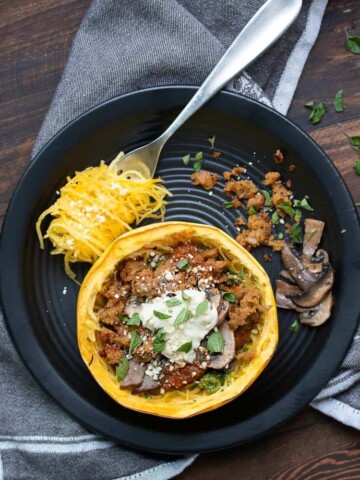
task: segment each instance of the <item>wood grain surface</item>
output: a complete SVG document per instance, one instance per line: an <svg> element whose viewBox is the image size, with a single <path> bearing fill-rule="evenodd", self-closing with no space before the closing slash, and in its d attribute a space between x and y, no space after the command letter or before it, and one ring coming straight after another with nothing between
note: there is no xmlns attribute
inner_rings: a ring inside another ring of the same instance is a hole
<svg viewBox="0 0 360 480"><path fill-rule="evenodd" d="M90 0L1 0L0 5L0 135L1 139L0 174L0 222L2 222L11 194L29 162L33 144L60 78L75 34L83 16L90 4ZM360 177L355 175L353 165L359 156L350 146L345 134L360 135L360 55L353 55L345 50L345 30L360 35L360 2L356 0L331 0L328 5L319 37L307 62L288 116L306 130L323 147L340 171L356 202L360 202ZM200 456L178 479L183 480L214 480L222 477L232 479L263 480L360 479L360 437L359 432L343 425L309 408L288 423L257 442L227 451ZM331 104L336 93L340 88L344 90L345 111L337 114L331 106L320 124L312 127L307 118L310 112L304 108L304 103L311 100L315 102L324 100Z"/></svg>

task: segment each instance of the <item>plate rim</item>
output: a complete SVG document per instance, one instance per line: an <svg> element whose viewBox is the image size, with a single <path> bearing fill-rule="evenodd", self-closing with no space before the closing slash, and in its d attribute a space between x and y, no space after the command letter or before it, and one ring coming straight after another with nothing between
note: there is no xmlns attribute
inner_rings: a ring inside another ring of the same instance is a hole
<svg viewBox="0 0 360 480"><path fill-rule="evenodd" d="M55 396L52 384L56 385L52 378L46 382L40 379L40 373L37 369L39 361L32 363L27 362L29 353L26 348L15 340L16 334L16 329L11 323L9 310L4 299L4 281L0 281L0 302L3 308L5 324L12 340L21 359L37 382L59 405L77 421L84 426L105 436L119 441L126 446L151 452L170 454L188 454L221 450L252 441L268 433L290 419L302 410L322 388L332 376L336 369L343 359L350 345L360 317L360 308L358 308L358 316L352 327L347 330L348 340L339 359L319 387L318 380L310 382L305 376L307 383L307 395L298 390L302 382L298 383L287 396L293 396L297 402L296 406L284 414L282 404L283 398L270 407L283 414L278 421L271 422L271 427L262 417L267 414L267 409L258 414L260 426L257 434L245 439L234 441L231 434L229 442L224 437L228 437L227 431L232 429L233 425L222 430L223 434L221 446L218 441L206 447L202 446L196 449L189 449L183 445L179 445L174 449L170 443L158 449L152 446L149 440L133 442L115 437L107 429L106 433L73 412L73 402L84 403L84 399L78 395L58 376L56 378L62 382L68 395ZM196 91L198 87L186 86L163 86L139 90L114 97L96 105L75 118L54 135L39 151L23 173L13 193L7 209L2 228L0 250L0 262L4 255L4 234L11 226L11 214L18 196L27 177L39 164L45 151L68 131L73 129L74 125L101 109L128 98L141 95L151 94L161 91L169 92L174 91L190 93ZM323 158L339 182L338 186L344 193L342 200L350 207L346 213L346 218L351 217L358 222L351 225L360 238L360 230L358 213L348 188L338 170L323 150L308 134L292 121L280 113L256 100L232 92L222 91L215 98L225 95L267 111L267 114L274 115L294 129L311 144L311 148L315 148ZM317 392L309 399L309 393L315 391ZM44 352L40 351L41 357L45 357ZM54 367L50 365L50 370L55 371ZM3 276L0 272L0 279L4 280ZM245 423L250 420L246 418Z"/></svg>

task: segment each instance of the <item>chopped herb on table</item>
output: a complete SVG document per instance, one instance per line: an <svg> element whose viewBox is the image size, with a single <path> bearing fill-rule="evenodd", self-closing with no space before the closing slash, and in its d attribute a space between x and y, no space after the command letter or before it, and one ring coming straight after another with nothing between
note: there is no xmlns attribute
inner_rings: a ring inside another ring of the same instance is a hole
<svg viewBox="0 0 360 480"><path fill-rule="evenodd" d="M339 90L336 94L335 96L334 103L334 107L337 113L338 112L343 112L344 108L343 101L343 90Z"/></svg>
<svg viewBox="0 0 360 480"><path fill-rule="evenodd" d="M350 144L351 144L352 148L356 151L360 153L360 136L348 136Z"/></svg>
<svg viewBox="0 0 360 480"><path fill-rule="evenodd" d="M141 324L141 320L139 314L140 313L134 313L128 321L126 322L128 326L139 326Z"/></svg>
<svg viewBox="0 0 360 480"><path fill-rule="evenodd" d="M312 124L316 124L319 123L325 114L327 110L327 106L326 106L325 102L321 101L320 103L312 107L308 107L312 109L312 110L310 114L309 119Z"/></svg>
<svg viewBox="0 0 360 480"><path fill-rule="evenodd" d="M233 202L231 201L229 202L225 202L223 203L223 207L228 209L233 207Z"/></svg>
<svg viewBox="0 0 360 480"><path fill-rule="evenodd" d="M359 36L355 36L349 35L346 31L346 49L350 52L354 54L360 54L360 38Z"/></svg>
<svg viewBox="0 0 360 480"><path fill-rule="evenodd" d="M189 341L180 346L176 351L179 352L189 353L192 348L192 341Z"/></svg>
<svg viewBox="0 0 360 480"><path fill-rule="evenodd" d="M187 165L189 164L190 158L190 154L185 155L182 159L184 164Z"/></svg>
<svg viewBox="0 0 360 480"><path fill-rule="evenodd" d="M153 350L155 353L159 353L163 351L165 349L166 345L165 338L166 334L160 329L156 334L153 346Z"/></svg>
<svg viewBox="0 0 360 480"><path fill-rule="evenodd" d="M356 160L354 165L355 173L358 175L360 175L360 160Z"/></svg>

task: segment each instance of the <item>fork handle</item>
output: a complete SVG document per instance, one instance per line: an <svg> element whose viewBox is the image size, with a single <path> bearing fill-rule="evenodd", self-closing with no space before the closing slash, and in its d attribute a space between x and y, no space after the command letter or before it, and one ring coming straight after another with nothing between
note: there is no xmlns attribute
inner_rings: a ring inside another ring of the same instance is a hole
<svg viewBox="0 0 360 480"><path fill-rule="evenodd" d="M175 131L180 127L198 110L236 75L250 64L278 39L291 24L295 19L300 11L302 4L302 0L268 0L251 19L244 28L231 45L186 106L167 129L159 138L158 141L164 144Z"/></svg>

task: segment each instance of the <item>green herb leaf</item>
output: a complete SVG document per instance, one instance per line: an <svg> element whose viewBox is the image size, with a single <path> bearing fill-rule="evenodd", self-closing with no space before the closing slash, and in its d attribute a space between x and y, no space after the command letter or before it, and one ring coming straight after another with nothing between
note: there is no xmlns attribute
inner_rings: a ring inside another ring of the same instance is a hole
<svg viewBox="0 0 360 480"><path fill-rule="evenodd" d="M292 227L292 228L289 235L294 243L302 243L302 228L301 224L294 224Z"/></svg>
<svg viewBox="0 0 360 480"><path fill-rule="evenodd" d="M355 151L360 152L360 136L348 136L350 143L352 147Z"/></svg>
<svg viewBox="0 0 360 480"><path fill-rule="evenodd" d="M159 311L154 310L153 312L154 316L155 316L160 319L163 320L171 318L171 315L168 315L163 313Z"/></svg>
<svg viewBox="0 0 360 480"><path fill-rule="evenodd" d="M188 269L190 265L188 260L184 259L180 259L176 264L177 267L181 270L186 270Z"/></svg>
<svg viewBox="0 0 360 480"><path fill-rule="evenodd" d="M179 313L176 318L173 324L175 326L187 321L193 316L192 312L187 308L183 308Z"/></svg>
<svg viewBox="0 0 360 480"><path fill-rule="evenodd" d="M249 217L250 216L253 215L257 213L256 208L255 210L254 206L251 206L248 212Z"/></svg>
<svg viewBox="0 0 360 480"><path fill-rule="evenodd" d="M279 219L280 219L279 215L277 211L276 211L272 214L271 221L273 225L275 225L279 223Z"/></svg>
<svg viewBox="0 0 360 480"><path fill-rule="evenodd" d="M360 160L356 160L354 165L355 173L358 175L360 175Z"/></svg>
<svg viewBox="0 0 360 480"><path fill-rule="evenodd" d="M267 207L272 206L272 198L270 194L267 190L261 190L261 193L264 195L265 199L265 206Z"/></svg>
<svg viewBox="0 0 360 480"><path fill-rule="evenodd" d="M195 311L195 315L199 316L206 312L206 311L208 308L208 304L209 304L208 300L205 300L198 304Z"/></svg>
<svg viewBox="0 0 360 480"><path fill-rule="evenodd" d="M281 240L282 240L284 236L282 232L279 232L278 235L278 239Z"/></svg>
<svg viewBox="0 0 360 480"><path fill-rule="evenodd" d="M127 358L125 357L123 357L116 368L116 377L118 381L120 381L124 379L129 369L129 362Z"/></svg>
<svg viewBox="0 0 360 480"><path fill-rule="evenodd" d="M278 208L282 210L286 213L292 217L295 213L295 211L292 206L284 203L277 205L277 209Z"/></svg>
<svg viewBox="0 0 360 480"><path fill-rule="evenodd" d="M295 207L299 207L302 208L306 210L313 211L313 208L310 206L306 197L305 197L301 200L294 200L293 203Z"/></svg>
<svg viewBox="0 0 360 480"><path fill-rule="evenodd" d="M194 172L198 173L201 170L202 166L202 162L200 161L195 161L193 165Z"/></svg>
<svg viewBox="0 0 360 480"><path fill-rule="evenodd" d="M212 137L208 138L208 140L212 149L214 148L215 140L216 139L215 135Z"/></svg>
<svg viewBox="0 0 360 480"><path fill-rule="evenodd" d="M162 330L161 328L156 334L153 345L153 350L155 353L159 353L163 351L165 349L166 345L165 337L166 335Z"/></svg>
<svg viewBox="0 0 360 480"><path fill-rule="evenodd" d="M312 109L314 108L314 102L312 101L308 101L310 102L305 103L305 105L303 105L307 108Z"/></svg>
<svg viewBox="0 0 360 480"><path fill-rule="evenodd" d="M223 207L228 209L233 207L233 202L231 201L229 202L225 202L223 203Z"/></svg>
<svg viewBox="0 0 360 480"><path fill-rule="evenodd" d="M196 154L194 158L195 161L201 161L203 158L203 153L204 152L200 151L197 153Z"/></svg>
<svg viewBox="0 0 360 480"><path fill-rule="evenodd" d="M181 294L183 300L186 301L190 300L190 296L189 295L184 292L186 291L182 291Z"/></svg>
<svg viewBox="0 0 360 480"><path fill-rule="evenodd" d="M346 33L346 49L352 53L355 54L360 54L360 37L358 36L354 36L348 35L347 31Z"/></svg>
<svg viewBox="0 0 360 480"><path fill-rule="evenodd" d="M143 343L143 341L141 337L137 331L131 331L130 333L131 337L129 351L130 354L139 346Z"/></svg>
<svg viewBox="0 0 360 480"><path fill-rule="evenodd" d="M334 105L336 112L341 112L344 110L343 99L343 90L339 90L336 94L334 100Z"/></svg>
<svg viewBox="0 0 360 480"><path fill-rule="evenodd" d="M129 319L127 319L129 318L123 315L124 314L119 314L118 317L121 321L126 323Z"/></svg>
<svg viewBox="0 0 360 480"><path fill-rule="evenodd" d="M295 210L294 216L294 220L295 222L299 222L301 220L302 216L302 212L299 210Z"/></svg>
<svg viewBox="0 0 360 480"><path fill-rule="evenodd" d="M186 165L188 165L190 160L190 154L185 155L182 159L183 163Z"/></svg>
<svg viewBox="0 0 360 480"><path fill-rule="evenodd" d="M207 347L210 352L215 353L221 353L223 352L225 343L223 335L219 332L213 332L209 337L207 343Z"/></svg>
<svg viewBox="0 0 360 480"><path fill-rule="evenodd" d="M325 114L327 110L327 106L326 105L323 101L314 107L309 117L309 121L310 120L312 124L316 124L320 122L322 118Z"/></svg>
<svg viewBox="0 0 360 480"><path fill-rule="evenodd" d="M179 347L176 351L178 352L182 352L187 353L192 349L192 341L185 343Z"/></svg>
<svg viewBox="0 0 360 480"><path fill-rule="evenodd" d="M179 299L175 298L171 298L173 299L168 300L165 302L168 307L171 307L179 305L182 303Z"/></svg>
<svg viewBox="0 0 360 480"><path fill-rule="evenodd" d="M229 292L222 292L221 294L223 299L232 303L234 303L236 302L236 298L233 293Z"/></svg>
<svg viewBox="0 0 360 480"><path fill-rule="evenodd" d="M291 324L290 329L291 332L297 333L299 329L299 325L297 320L296 320Z"/></svg>
<svg viewBox="0 0 360 480"><path fill-rule="evenodd" d="M141 324L141 320L139 314L140 313L134 313L131 317L127 322L127 325L130 326L139 326Z"/></svg>

